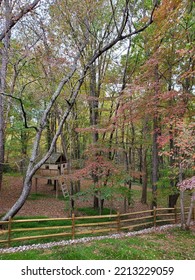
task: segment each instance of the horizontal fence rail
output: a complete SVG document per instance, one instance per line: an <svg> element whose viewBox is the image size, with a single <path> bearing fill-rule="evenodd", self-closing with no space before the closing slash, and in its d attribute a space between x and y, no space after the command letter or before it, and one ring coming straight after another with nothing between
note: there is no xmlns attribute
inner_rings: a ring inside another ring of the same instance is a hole
<svg viewBox="0 0 195 280"><path fill-rule="evenodd" d="M0 246L6 244L9 248L12 244L16 245L20 242L42 239L48 239L48 243L53 238L70 238L74 239L78 236L95 235L106 233L119 233L126 230L137 230L150 227L156 227L157 225L161 225L169 223L173 223L177 224L180 220L180 208L173 207L175 208L155 208L150 210L120 214L120 213L110 215L92 216L88 216L76 217L73 213L70 218L58 218L50 219L52 218L30 219L10 219L7 221L0 221ZM188 207L185 207L185 214L188 215ZM193 218L195 221L195 207L193 210Z"/></svg>

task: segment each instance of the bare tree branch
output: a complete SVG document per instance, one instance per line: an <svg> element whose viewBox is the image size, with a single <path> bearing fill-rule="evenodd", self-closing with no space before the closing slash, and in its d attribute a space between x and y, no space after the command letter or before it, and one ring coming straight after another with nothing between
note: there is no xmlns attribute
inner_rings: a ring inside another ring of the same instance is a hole
<svg viewBox="0 0 195 280"><path fill-rule="evenodd" d="M1 33L0 34L0 41L2 41L6 35L15 25L22 17L34 9L38 4L41 0L36 0L34 1L30 4L23 6L18 14L15 15L11 18L9 26L7 26L5 30ZM0 0L0 6L2 1L3 0Z"/></svg>
<svg viewBox="0 0 195 280"><path fill-rule="evenodd" d="M116 29L119 34L119 32L117 22L115 15L116 7L117 6L114 7L112 0L110 0L110 3L112 11L113 18Z"/></svg>
<svg viewBox="0 0 195 280"><path fill-rule="evenodd" d="M24 127L28 129L36 129L34 130L38 131L38 128L35 126L28 126L27 117L27 116L23 103L22 99L14 96L10 94L7 94L3 92L0 92L0 94L6 97L9 97L18 101L19 101L21 108L24 121Z"/></svg>
<svg viewBox="0 0 195 280"><path fill-rule="evenodd" d="M120 28L120 32L119 32L117 37L113 39L110 43L106 44L105 46L100 49L97 49L94 54L94 55L89 63L90 65L100 56L105 52L107 51L119 42L131 37L138 34L142 32L150 26L153 22L153 17L155 10L158 5L158 0L156 0L152 11L149 19L147 23L142 27L127 34L123 35L123 32L128 21L128 14L127 7L125 7L125 12L124 10L123 17L124 17Z"/></svg>

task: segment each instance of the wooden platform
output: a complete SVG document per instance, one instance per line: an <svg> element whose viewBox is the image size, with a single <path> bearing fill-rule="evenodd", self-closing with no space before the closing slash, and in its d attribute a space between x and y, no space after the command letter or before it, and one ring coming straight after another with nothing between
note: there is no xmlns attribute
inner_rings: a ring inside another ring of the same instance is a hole
<svg viewBox="0 0 195 280"><path fill-rule="evenodd" d="M54 181L56 194L56 198L58 198L59 194L59 191L62 190L64 196L64 187L65 177L64 175L52 176L44 176L44 177L40 175L34 175L33 178L35 178L35 191L37 195L38 191L38 179L43 179L50 180Z"/></svg>

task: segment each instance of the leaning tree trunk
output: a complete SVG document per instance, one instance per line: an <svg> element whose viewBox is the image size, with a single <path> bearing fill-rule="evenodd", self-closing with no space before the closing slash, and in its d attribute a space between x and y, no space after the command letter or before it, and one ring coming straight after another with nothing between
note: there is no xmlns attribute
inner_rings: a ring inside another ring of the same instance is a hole
<svg viewBox="0 0 195 280"><path fill-rule="evenodd" d="M23 206L26 201L27 198L31 190L32 181L32 177L30 176L26 176L26 177L23 184L23 188L20 196L16 202L9 211L3 218L4 219L1 219L5 221L9 219L9 217L13 217L15 214L19 212L19 211Z"/></svg>
<svg viewBox="0 0 195 280"><path fill-rule="evenodd" d="M70 105L65 111L61 119L56 132L52 140L50 147L48 151L39 162L36 161L41 140L42 135L47 122L48 115L53 107L56 100L60 94L64 86L70 79L74 74L77 68L77 63L79 56L75 57L75 63L72 68L68 75L63 77L52 97L47 107L43 113L42 117L40 121L39 127L33 127L36 131L35 139L33 144L33 148L31 156L26 173L23 184L23 189L20 196L16 202L1 220L4 221L8 220L10 216L11 217L15 216L22 207L26 201L31 189L32 181L33 176L36 172L45 162L51 155L55 147L57 141L61 133L64 123L68 117L73 105L75 101L81 86L83 84L84 78L88 69L89 68L84 69L83 73L75 90L70 101Z"/></svg>

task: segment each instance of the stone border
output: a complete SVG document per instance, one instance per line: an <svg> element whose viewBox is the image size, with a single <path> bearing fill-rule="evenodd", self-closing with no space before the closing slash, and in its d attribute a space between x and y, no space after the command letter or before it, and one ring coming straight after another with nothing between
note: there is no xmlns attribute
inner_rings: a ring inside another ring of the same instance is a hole
<svg viewBox="0 0 195 280"><path fill-rule="evenodd" d="M78 239L70 240L64 240L55 242L51 242L42 244L22 245L24 246L6 248L4 249L0 249L0 253L11 253L22 252L30 250L45 249L51 248L57 246L65 246L91 242L91 241L109 239L118 239L126 237L130 237L139 235L166 231L168 229L177 227L181 227L181 224L176 224L178 225L173 224L175 225L167 225L145 229L137 231L132 231L132 232L116 234L108 235L93 237L86 237Z"/></svg>

